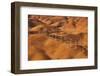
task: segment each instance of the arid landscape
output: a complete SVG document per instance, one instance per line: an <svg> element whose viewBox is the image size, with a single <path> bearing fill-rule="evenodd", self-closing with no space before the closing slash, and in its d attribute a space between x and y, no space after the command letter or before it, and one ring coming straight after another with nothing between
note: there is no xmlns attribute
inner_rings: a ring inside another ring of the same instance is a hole
<svg viewBox="0 0 100 76"><path fill-rule="evenodd" d="M69 16L54 16L38 15L28 15L28 60L46 60L63 59L72 59L87 58L88 56L88 18L86 17Z"/></svg>

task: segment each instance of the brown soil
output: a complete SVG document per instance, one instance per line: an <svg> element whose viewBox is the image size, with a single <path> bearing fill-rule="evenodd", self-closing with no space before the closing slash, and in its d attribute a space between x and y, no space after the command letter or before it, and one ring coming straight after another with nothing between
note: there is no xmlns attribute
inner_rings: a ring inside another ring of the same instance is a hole
<svg viewBox="0 0 100 76"><path fill-rule="evenodd" d="M65 16L45 16L33 15L29 15L28 18L28 28L29 26L28 31L28 60L42 60L59 59L67 59L82 58L86 58L88 57L87 53L88 55L88 45L87 41L88 37L88 18L86 17L81 17Z"/></svg>

